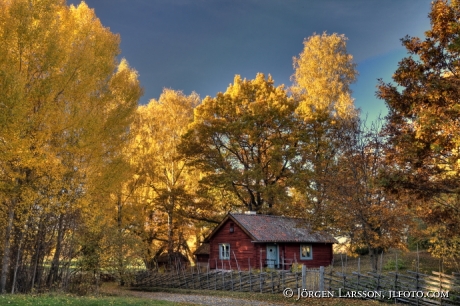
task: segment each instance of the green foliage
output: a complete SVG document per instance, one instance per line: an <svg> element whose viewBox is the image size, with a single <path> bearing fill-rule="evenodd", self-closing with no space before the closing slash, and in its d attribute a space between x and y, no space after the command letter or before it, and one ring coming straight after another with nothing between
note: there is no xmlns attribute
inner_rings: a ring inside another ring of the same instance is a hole
<svg viewBox="0 0 460 306"><path fill-rule="evenodd" d="M408 248L410 251L423 250L427 250L430 246L429 238L425 236L425 237L418 238L418 237L409 236L408 239Z"/></svg>
<svg viewBox="0 0 460 306"><path fill-rule="evenodd" d="M389 271L395 271L397 266L397 269L398 271L402 270L407 269L407 266L404 260L400 258L397 259L397 263L396 260L391 258L387 260L383 267L384 270Z"/></svg>

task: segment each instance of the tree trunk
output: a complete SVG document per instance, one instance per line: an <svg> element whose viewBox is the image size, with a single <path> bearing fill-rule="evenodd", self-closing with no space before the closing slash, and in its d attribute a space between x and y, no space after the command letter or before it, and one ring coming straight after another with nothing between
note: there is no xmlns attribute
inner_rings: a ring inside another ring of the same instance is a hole
<svg viewBox="0 0 460 306"><path fill-rule="evenodd" d="M118 272L120 280L119 282L120 286L124 286L125 283L124 276L123 251L123 244L122 217L122 208L123 210L121 194L119 193L117 196L117 231L118 235L117 244L117 264Z"/></svg>
<svg viewBox="0 0 460 306"><path fill-rule="evenodd" d="M12 200L8 208L8 221L5 233L4 250L2 260L2 268L0 276L0 294L5 293L7 276L9 270L10 262L10 239L14 216L14 208L15 200Z"/></svg>
<svg viewBox="0 0 460 306"><path fill-rule="evenodd" d="M25 228L24 231L21 232L19 239L17 252L16 256L16 260L14 268L13 278L11 287L11 294L14 294L15 290L15 286L17 277L17 273L21 256L22 246Z"/></svg>
<svg viewBox="0 0 460 306"><path fill-rule="evenodd" d="M34 259L33 266L33 270L31 282L31 289L35 288L35 283L36 279L40 280L41 271L38 270L39 263L41 262L42 251L44 248L44 243L45 229L44 229L46 221L46 216L44 221L42 218L39 222L36 242L35 249L35 254L31 257Z"/></svg>
<svg viewBox="0 0 460 306"><path fill-rule="evenodd" d="M174 235L173 228L173 219L172 212L170 211L168 211L168 239L168 245L167 250L169 255L173 254L174 250L174 243L173 238L174 240L173 233Z"/></svg>
<svg viewBox="0 0 460 306"><path fill-rule="evenodd" d="M58 233L57 238L56 247L53 259L51 265L49 274L47 280L47 285L51 287L52 283L56 281L58 277L58 273L60 262L60 255L62 248L63 233L64 231L63 224L64 214L60 214L58 224Z"/></svg>
<svg viewBox="0 0 460 306"><path fill-rule="evenodd" d="M370 257L372 270L375 274L378 270L378 261L379 249L377 248L371 248L370 246L369 251Z"/></svg>

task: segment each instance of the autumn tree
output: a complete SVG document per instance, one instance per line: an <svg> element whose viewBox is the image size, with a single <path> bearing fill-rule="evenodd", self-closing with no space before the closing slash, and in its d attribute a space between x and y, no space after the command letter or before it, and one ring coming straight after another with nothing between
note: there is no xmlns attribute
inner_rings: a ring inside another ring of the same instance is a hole
<svg viewBox="0 0 460 306"><path fill-rule="evenodd" d="M189 160L182 157L178 151L178 146L189 125L193 120L193 111L200 101L199 96L194 93L188 96L179 91L164 89L158 100L152 99L147 105L138 107L136 118L131 129L134 137L131 147L131 161L136 170L136 178L140 180L139 194L144 200L145 206L143 215L145 228L140 230L140 234L145 242L148 255L145 260L147 266L152 267L152 261L163 251L167 251L170 255L177 251L190 252L185 239L190 235L189 231L192 226L191 217L198 216L202 213L196 203L193 195L197 187L197 178L201 175L189 165Z"/></svg>
<svg viewBox="0 0 460 306"><path fill-rule="evenodd" d="M357 115L353 102L350 86L356 79L357 73L356 66L353 62L353 56L347 53L346 44L347 38L343 35L334 34L330 35L324 33L320 35L315 34L304 41L304 48L298 57L294 57L293 62L295 72L292 78L294 83L291 89L301 100L300 104L297 110L305 119L312 119L325 117L346 118L353 117Z"/></svg>
<svg viewBox="0 0 460 306"><path fill-rule="evenodd" d="M390 248L406 249L406 239L412 220L412 216L404 202L404 197L398 197L387 192L381 185L381 174L387 167L385 158L386 148L385 137L380 133L381 121L377 120L368 127L363 121L353 122L343 137L341 152L337 160L338 166L334 168L334 172L329 182L333 186L329 195L335 204L336 227L340 229L338 235L346 237L352 252L357 248L368 248L373 271L377 271L379 255Z"/></svg>
<svg viewBox="0 0 460 306"><path fill-rule="evenodd" d="M300 131L299 136L298 155L301 161L295 171L296 176L294 188L301 197L297 197L301 204L296 209L303 207L302 211L311 219L313 224L319 228L330 228L335 222L330 209L334 210L334 203L330 201L329 196L333 191L330 187L329 179L337 166L336 159L339 155L342 142L342 135L346 130L357 118L358 112L354 106L350 85L356 80L357 72L352 56L347 53L346 46L347 38L343 35L324 33L320 35L313 35L304 41L304 50L293 60L295 72L292 77L293 83L291 91L298 104L296 112L300 119L298 129Z"/></svg>
<svg viewBox="0 0 460 306"><path fill-rule="evenodd" d="M275 87L273 79L259 73L254 80L242 79L237 75L224 93L220 92L213 98L207 96L195 110L195 116L189 132L185 136L181 151L194 160L194 165L203 171L209 173L201 183L220 189L230 191L238 198L239 207L266 213L273 213L282 208L288 201L288 181L292 173L292 168L297 161L296 146L297 142L296 133L297 129L295 112L296 106L294 99L288 97L286 90L281 86Z"/></svg>
<svg viewBox="0 0 460 306"><path fill-rule="evenodd" d="M460 125L459 87L460 83L460 2L439 0L432 3L430 15L431 29L425 32L425 39L407 36L401 40L410 55L402 59L393 76L394 84L379 82L378 96L386 101L389 111L385 130L392 148L388 152L388 160L396 163L392 172L387 173L386 186L393 191L408 191L415 196L412 207L420 212L423 219L430 225L435 233L439 231L445 246L438 254L458 256L459 215L460 175L459 169Z"/></svg>
<svg viewBox="0 0 460 306"><path fill-rule="evenodd" d="M3 255L0 282L0 291L4 292L7 286L8 275L13 292L18 266L32 268L32 281L27 283L33 288L35 280L40 281L44 259L54 252L48 283L54 282L68 232L80 228L87 216L94 216L93 202L89 199L96 192L94 183L116 162L120 154L120 145L126 141L127 130L141 92L137 76L124 60L118 64L116 58L119 53L119 37L102 26L92 10L83 3L76 7L67 7L64 1L54 0L27 1L16 0L12 1L0 1L0 95L2 102L0 106L0 170L2 174L0 192L2 220L1 225ZM13 277L9 272L13 258L15 263ZM69 250L67 245L66 252L75 254L79 248Z"/></svg>

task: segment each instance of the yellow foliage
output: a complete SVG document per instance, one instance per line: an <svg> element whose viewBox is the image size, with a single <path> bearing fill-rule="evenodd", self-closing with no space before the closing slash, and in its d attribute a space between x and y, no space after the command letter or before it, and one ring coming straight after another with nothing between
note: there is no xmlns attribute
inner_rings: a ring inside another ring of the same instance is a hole
<svg viewBox="0 0 460 306"><path fill-rule="evenodd" d="M347 38L343 35L334 34L330 35L324 33L321 35L314 35L304 41L304 48L299 57L294 57L294 66L295 72L293 76L294 85L292 88L293 94L301 96L301 102L297 112L306 119L313 119L319 116L328 116L342 118L350 118L356 116L357 112L354 107L353 100L349 86L356 80L357 73L356 66L353 62L352 55L348 54L346 50L346 42Z"/></svg>
<svg viewBox="0 0 460 306"><path fill-rule="evenodd" d="M130 68L125 60L118 64L119 37L103 27L93 11L83 2L76 7L68 7L63 0L0 0L0 174L0 195L2 210L8 211L10 221L16 216L14 225L21 229L27 225L29 239L37 239L35 229L43 227L42 220L49 220L49 228L58 229L61 238L57 238L46 231L43 237L49 234L48 241L63 239L64 228L73 220L75 229L84 220L91 224L87 219L102 217L98 201L102 195L116 184L116 176L104 181L111 168L120 166L121 151L128 138L127 133L138 99L142 93L136 72ZM4 234L3 227L9 222L2 217L0 233ZM21 238L15 237L14 244L22 243ZM10 240L7 234L1 242Z"/></svg>

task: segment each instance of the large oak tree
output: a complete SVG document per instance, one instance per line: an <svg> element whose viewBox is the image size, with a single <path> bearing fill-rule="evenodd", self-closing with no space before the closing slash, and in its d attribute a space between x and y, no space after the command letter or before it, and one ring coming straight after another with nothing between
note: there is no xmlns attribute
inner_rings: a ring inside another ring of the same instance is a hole
<svg viewBox="0 0 460 306"><path fill-rule="evenodd" d="M450 248L452 254L458 254L459 247L458 238L460 215L460 96L460 5L458 1L433 1L430 14L431 29L426 32L424 39L407 36L401 40L410 55L399 62L398 68L393 76L394 84L380 82L378 96L385 100L389 110L388 121L385 130L391 144L387 159L396 165L386 175L386 186L392 190L405 190L416 196L412 206L419 209L424 220L433 226L433 230L442 236L445 245L444 252Z"/></svg>
<svg viewBox="0 0 460 306"><path fill-rule="evenodd" d="M201 104L195 110L195 116L189 132L185 135L182 150L186 155L194 159L194 164L208 174L204 179L202 183L233 192L237 197L241 205L250 210L269 213L274 209L278 209L285 203L288 196L288 181L292 173L292 168L297 162L296 148L298 140L295 110L296 106L295 100L289 97L283 86L275 87L271 77L266 78L263 74L258 74L254 80L241 79L238 75L224 93L220 92L216 97L206 97Z"/></svg>

